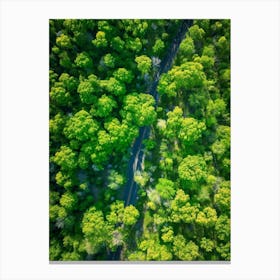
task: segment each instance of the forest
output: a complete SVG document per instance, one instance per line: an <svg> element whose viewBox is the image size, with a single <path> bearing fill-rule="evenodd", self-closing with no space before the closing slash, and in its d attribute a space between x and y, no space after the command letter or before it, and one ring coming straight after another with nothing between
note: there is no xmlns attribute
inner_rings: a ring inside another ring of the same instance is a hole
<svg viewBox="0 0 280 280"><path fill-rule="evenodd" d="M230 20L224 19L108 19L104 20L84 19L49 19L49 225L49 261L231 261L230 224L231 187L230 182Z"/></svg>

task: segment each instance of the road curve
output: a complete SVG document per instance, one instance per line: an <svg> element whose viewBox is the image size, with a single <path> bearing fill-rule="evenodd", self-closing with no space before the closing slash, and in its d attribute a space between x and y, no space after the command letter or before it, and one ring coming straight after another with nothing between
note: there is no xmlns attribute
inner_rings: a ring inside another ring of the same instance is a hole
<svg viewBox="0 0 280 280"><path fill-rule="evenodd" d="M131 152L131 156L128 164L127 177L127 182L124 188L123 195L123 199L125 202L125 206L131 205L135 205L137 198L137 193L138 187L134 179L134 175L136 171L142 171L142 162L144 158L144 151L143 140L148 139L150 132L150 127L146 127L139 128L139 135L136 139L132 147ZM188 29L192 24L194 20L183 20L177 34L174 38L170 46L164 59L161 61L160 66L155 74L155 78L146 91L154 97L156 102L155 106L157 107L159 98L157 91L157 86L161 75L167 72L171 67L174 59L178 51L180 44L184 38L186 33ZM122 248L120 246L115 253L111 253L110 256L112 260L119 260L120 258ZM138 227L140 226L138 223Z"/></svg>

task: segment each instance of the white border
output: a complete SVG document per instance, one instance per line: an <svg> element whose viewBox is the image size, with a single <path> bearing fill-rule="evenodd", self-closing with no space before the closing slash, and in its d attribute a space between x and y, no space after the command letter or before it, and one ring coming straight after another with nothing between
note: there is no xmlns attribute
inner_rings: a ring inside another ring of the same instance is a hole
<svg viewBox="0 0 280 280"><path fill-rule="evenodd" d="M1 2L1 160L1 210L0 279L69 279L202 279L279 279L279 220L279 60L279 1L115 1L17 1L10 0ZM230 265L185 264L181 265L137 265L133 264L107 265L101 264L79 265L63 265L49 264L48 259L48 78L48 18L231 18L232 30L232 199L232 260Z"/></svg>

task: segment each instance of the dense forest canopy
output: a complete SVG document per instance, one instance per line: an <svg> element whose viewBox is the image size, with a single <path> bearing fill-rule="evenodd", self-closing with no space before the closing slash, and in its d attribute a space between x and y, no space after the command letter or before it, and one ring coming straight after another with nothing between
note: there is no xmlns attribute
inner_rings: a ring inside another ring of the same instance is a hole
<svg viewBox="0 0 280 280"><path fill-rule="evenodd" d="M120 20L56 19L49 21L50 41L50 65L49 78L50 100L49 106L50 158L50 190L49 195L50 243L49 256L50 260L76 261L81 260L167 261L176 260L230 260L230 20L154 20L126 19Z"/></svg>

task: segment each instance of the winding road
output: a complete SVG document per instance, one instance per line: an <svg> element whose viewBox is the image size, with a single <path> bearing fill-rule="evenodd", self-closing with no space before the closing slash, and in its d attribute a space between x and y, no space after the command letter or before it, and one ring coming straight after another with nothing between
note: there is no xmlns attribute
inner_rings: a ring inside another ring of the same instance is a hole
<svg viewBox="0 0 280 280"><path fill-rule="evenodd" d="M138 186L134 180L134 175L136 171L141 171L143 165L144 153L143 140L148 139L150 132L150 127L141 127L138 136L133 145L131 155L128 166L127 179L127 183L124 188L123 199L125 201L125 205L133 205L136 203ZM188 29L192 24L193 20L183 20L182 24L179 29L177 34L174 39L169 49L165 58L161 61L160 66L155 74L155 78L148 88L148 93L152 95L155 99L157 108L159 97L157 91L157 86L161 75L167 72L171 67L174 59L178 51L180 44L184 38L186 33Z"/></svg>
<svg viewBox="0 0 280 280"><path fill-rule="evenodd" d="M146 126L147 127L141 127L139 131L139 135L136 139L132 147L130 161L129 159L127 174L127 182L124 188L123 195L123 199L125 202L125 206L131 205L135 205L137 198L137 194L138 186L134 179L134 175L136 171L142 171L143 164L144 158L144 151L143 140L148 139L150 132L150 127ZM164 59L161 61L160 66L155 74L155 78L153 82L148 87L147 92L154 97L156 102L155 106L157 107L159 99L157 91L157 86L161 75L167 72L171 67L174 59L178 51L180 44L184 38L186 33L188 29L192 24L194 20L183 20L177 34L174 38ZM120 246L115 253L111 253L110 256L112 260L120 260L120 257L122 248ZM140 222L136 225L140 228Z"/></svg>

